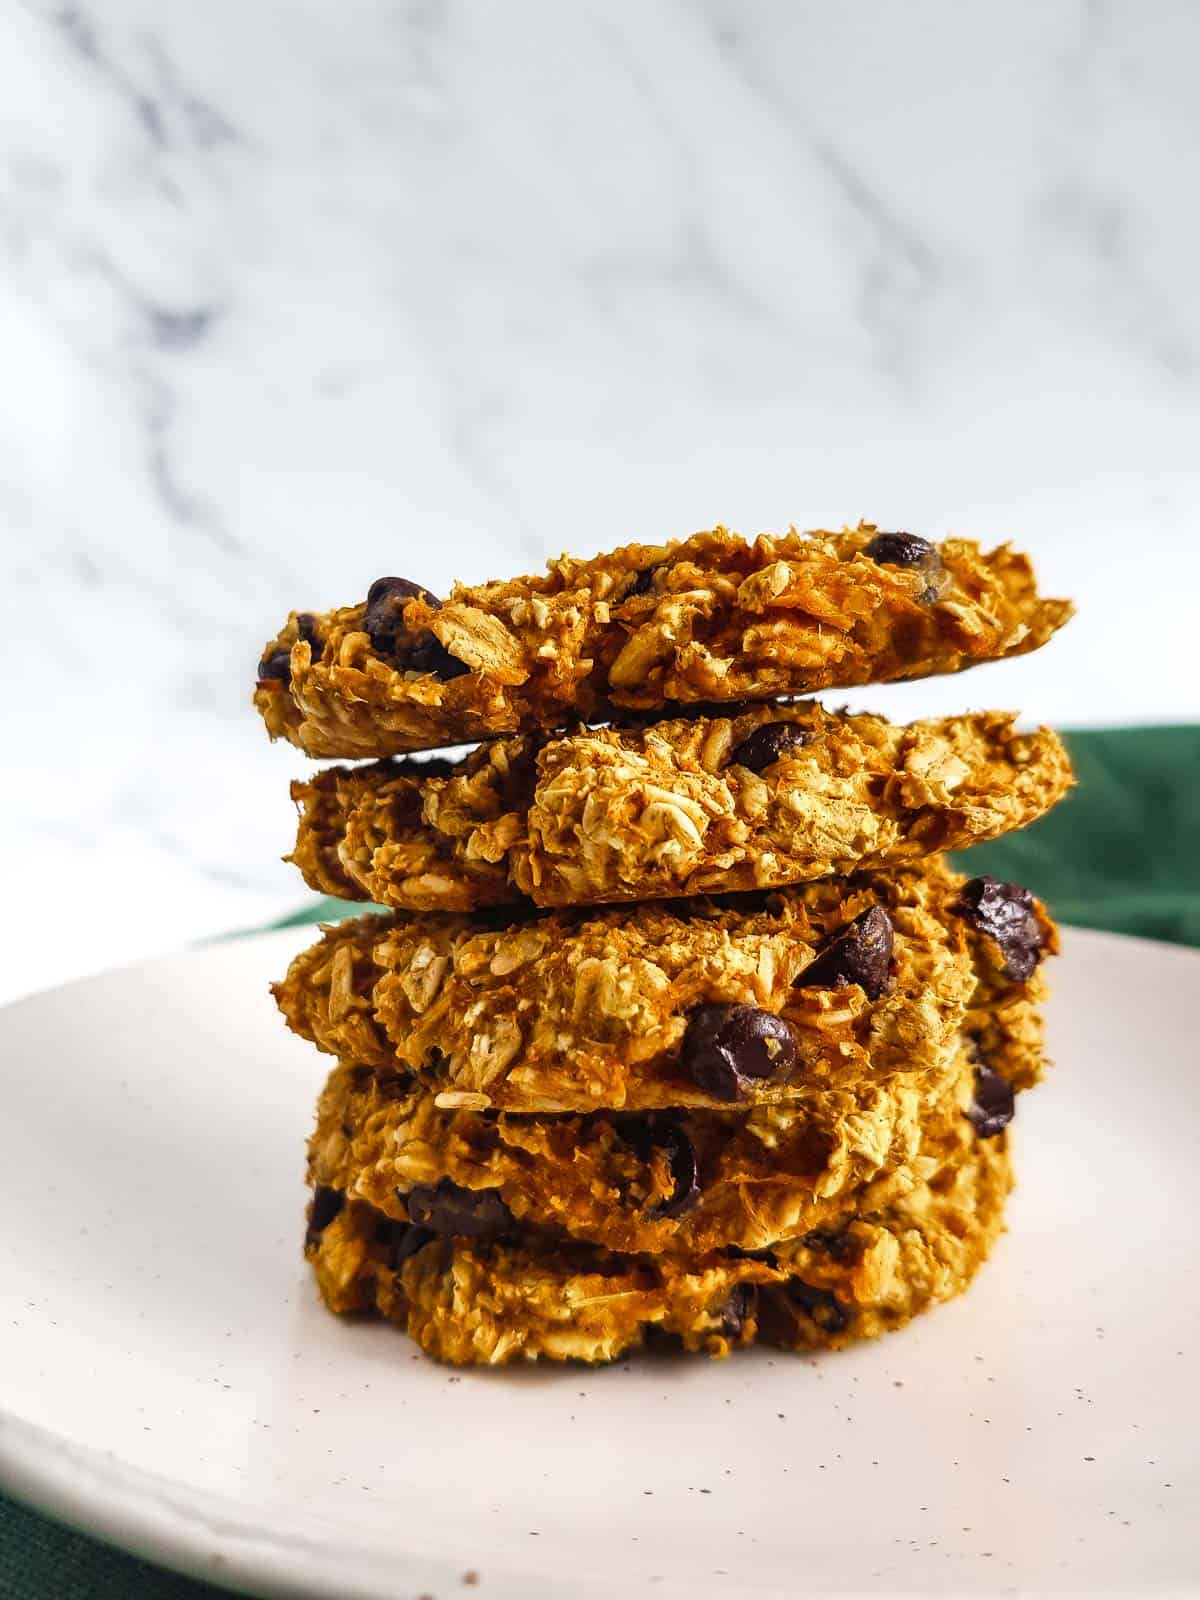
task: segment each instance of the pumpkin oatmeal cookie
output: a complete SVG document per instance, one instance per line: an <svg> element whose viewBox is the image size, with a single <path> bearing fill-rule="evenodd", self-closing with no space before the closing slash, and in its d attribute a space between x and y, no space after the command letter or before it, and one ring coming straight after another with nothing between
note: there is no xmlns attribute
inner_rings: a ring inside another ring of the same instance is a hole
<svg viewBox="0 0 1200 1600"><path fill-rule="evenodd" d="M978 1123L981 1115L975 1049L967 1041L943 1078L926 1087L864 1083L811 1107L759 1107L747 1112L689 1111L543 1116L442 1109L414 1078L339 1063L324 1087L309 1148L308 1180L314 1187L336 1190L398 1221L438 1222L440 1229L523 1226L577 1238L618 1252L692 1254L731 1248L756 1251L819 1228L844 1210L850 1193L875 1210L925 1181L936 1164L930 1156L968 1118ZM1013 1116L1012 1094L1004 1111L989 1098L985 1107L989 1132L999 1132Z"/></svg>
<svg viewBox="0 0 1200 1600"><path fill-rule="evenodd" d="M439 1108L548 1113L814 1103L863 1083L923 1085L947 1069L973 1005L983 1028L995 1003L980 996L979 962L1003 995L1013 982L1040 999L1040 957L1057 947L1054 925L1025 889L983 878L967 883L935 857L917 870L826 880L758 897L654 903L616 909L491 917L365 917L327 928L318 944L298 956L274 994L291 1028L351 1064L413 1071L434 1091ZM1036 1078L1041 1062L1014 1060L1008 1078ZM1009 1047L998 1033L994 1053Z"/></svg>
<svg viewBox="0 0 1200 1600"><path fill-rule="evenodd" d="M333 1189L317 1190L310 1208L306 1247L324 1301L335 1313L376 1311L399 1325L429 1354L451 1363L491 1365L538 1358L603 1362L650 1342L718 1356L759 1341L791 1349L833 1348L883 1334L966 1287L1003 1228L1003 1206L1012 1181L1006 1135L981 1139L965 1119L942 1146L927 1176L907 1193L874 1207L870 1194L795 1242L759 1254L621 1255L514 1226L444 1233L394 1219Z"/></svg>
<svg viewBox="0 0 1200 1600"><path fill-rule="evenodd" d="M1048 729L1018 732L1013 715L995 712L896 726L877 716L830 714L814 701L790 705L734 708L725 714L675 719L642 726L583 729L547 741L528 734L490 741L456 763L420 759L331 768L291 787L301 815L292 859L312 888L327 894L410 910L469 911L528 898L540 906L578 905L768 888L857 871L903 866L940 851L960 849L1028 825L1061 799L1074 777L1062 741Z"/></svg>
<svg viewBox="0 0 1200 1600"><path fill-rule="evenodd" d="M1070 602L1039 597L1029 560L1006 545L985 554L974 542L952 538L937 546L913 534L881 532L866 524L842 532L762 536L750 543L723 527L663 546L631 545L588 561L562 556L541 575L455 588L444 604L419 584L397 576L378 579L362 602L320 614L295 612L263 652L253 700L273 738L284 737L313 757L378 757L606 718L615 706L655 710L674 705L775 699L816 690L921 677L1030 651L1044 644L1071 614Z"/></svg>

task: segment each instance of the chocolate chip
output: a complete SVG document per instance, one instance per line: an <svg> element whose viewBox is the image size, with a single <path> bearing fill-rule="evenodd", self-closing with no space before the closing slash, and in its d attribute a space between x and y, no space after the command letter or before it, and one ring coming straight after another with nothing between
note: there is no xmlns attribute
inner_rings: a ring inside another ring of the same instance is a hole
<svg viewBox="0 0 1200 1600"><path fill-rule="evenodd" d="M384 1220L377 1229L375 1237L383 1249L389 1268L397 1272L406 1260L438 1236L431 1230L389 1218Z"/></svg>
<svg viewBox="0 0 1200 1600"><path fill-rule="evenodd" d="M834 1261L843 1264L853 1258L858 1249L858 1244L853 1235L844 1231L817 1229L803 1235L802 1243L808 1248L830 1257Z"/></svg>
<svg viewBox="0 0 1200 1600"><path fill-rule="evenodd" d="M441 603L437 596L425 586L401 577L387 576L374 580L367 593L367 609L381 606L386 601L403 607L409 600L424 596L426 604L435 609L439 609Z"/></svg>
<svg viewBox="0 0 1200 1600"><path fill-rule="evenodd" d="M472 1190L458 1186L448 1179L442 1179L436 1185L416 1185L404 1198L411 1222L435 1234L456 1236L485 1237L504 1231L514 1220L496 1189Z"/></svg>
<svg viewBox="0 0 1200 1600"><path fill-rule="evenodd" d="M282 647L270 652L262 657L257 667L257 677L260 682L277 681L286 684L290 683L291 674L290 661L290 647Z"/></svg>
<svg viewBox="0 0 1200 1600"><path fill-rule="evenodd" d="M1043 932L1037 917L1032 893L1021 885L986 876L970 880L964 887L955 908L980 932L996 941L1003 958L1005 971L1010 978L1023 982L1031 976L1037 966L1043 944Z"/></svg>
<svg viewBox="0 0 1200 1600"><path fill-rule="evenodd" d="M878 563L919 570L926 577L926 587L918 597L922 603L929 604L937 599L945 580L945 570L936 546L919 536L905 532L883 532L876 535L863 550L863 554Z"/></svg>
<svg viewBox="0 0 1200 1600"><path fill-rule="evenodd" d="M644 1349L650 1354L666 1356L677 1356L682 1350L682 1340L679 1334L665 1329L658 1323L643 1323L642 1328L642 1341Z"/></svg>
<svg viewBox="0 0 1200 1600"><path fill-rule="evenodd" d="M751 1089L755 1080L786 1081L797 1061L796 1043L790 1028L783 1018L749 1004L711 1004L700 1005L691 1015L683 1041L679 1065L695 1083L718 1099L734 1100Z"/></svg>
<svg viewBox="0 0 1200 1600"><path fill-rule="evenodd" d="M406 664L410 670L435 677L443 681L449 681L471 671L468 665L452 655L444 645L431 633L426 633L414 643L408 654Z"/></svg>
<svg viewBox="0 0 1200 1600"><path fill-rule="evenodd" d="M812 1325L830 1335L839 1334L848 1327L852 1318L852 1311L841 1304L831 1292L791 1278L784 1285L767 1287L761 1294L759 1308L759 1334L768 1342L790 1347L812 1343Z"/></svg>
<svg viewBox="0 0 1200 1600"><path fill-rule="evenodd" d="M966 1114L981 1139L995 1137L1012 1121L1015 1114L1015 1099L1013 1087L1009 1081L985 1063L976 1067L973 1102Z"/></svg>
<svg viewBox="0 0 1200 1600"><path fill-rule="evenodd" d="M665 1142L670 1170L675 1186L672 1195L655 1206L652 1212L654 1216L665 1218L678 1218L693 1209L700 1197L697 1155L691 1140L682 1127L675 1125L667 1128Z"/></svg>
<svg viewBox="0 0 1200 1600"><path fill-rule="evenodd" d="M813 735L811 731L791 721L777 721L761 725L736 746L729 758L729 764L743 766L756 773L761 773L791 751L811 742Z"/></svg>
<svg viewBox="0 0 1200 1600"><path fill-rule="evenodd" d="M310 644L312 660L318 660L323 650L323 644L318 632L317 621L313 615L305 613L297 616L297 628L298 638Z"/></svg>
<svg viewBox="0 0 1200 1600"><path fill-rule="evenodd" d="M659 563L648 567L636 573L624 597L625 599L650 593L654 588L656 574L662 569L663 564Z"/></svg>
<svg viewBox="0 0 1200 1600"><path fill-rule="evenodd" d="M809 1285L798 1279L792 1279L787 1286L788 1297L820 1328L831 1334L840 1333L850 1324L851 1314L830 1291Z"/></svg>
<svg viewBox="0 0 1200 1600"><path fill-rule="evenodd" d="M864 548L863 555L879 563L906 567L919 567L935 553L935 545L921 537L907 532L880 532Z"/></svg>
<svg viewBox="0 0 1200 1600"><path fill-rule="evenodd" d="M404 578L386 577L375 581L369 590L364 625L374 648L380 654L396 656L407 669L447 681L469 672L471 667L455 657L431 632L425 631L410 639L405 630L404 609L409 601L420 596L432 609L440 609L441 601L429 591Z"/></svg>
<svg viewBox="0 0 1200 1600"><path fill-rule="evenodd" d="M740 1283L735 1285L718 1313L721 1333L731 1339L740 1337L747 1322L755 1312L757 1297L755 1285L747 1283Z"/></svg>
<svg viewBox="0 0 1200 1600"><path fill-rule="evenodd" d="M282 646L266 654L259 662L257 676L259 681L274 681L291 684L290 646ZM317 630L316 618L310 614L304 613L297 616L297 636L310 644L313 661L319 659L323 646Z"/></svg>
<svg viewBox="0 0 1200 1600"><path fill-rule="evenodd" d="M875 906L856 917L795 980L796 987L845 987L852 983L862 987L870 1000L879 998L888 982L893 946L893 925L887 912L882 906Z"/></svg>
<svg viewBox="0 0 1200 1600"><path fill-rule="evenodd" d="M343 1209L345 1198L343 1191L324 1185L317 1185L314 1190L305 1237L305 1245L308 1249L316 1244L325 1229Z"/></svg>
<svg viewBox="0 0 1200 1600"><path fill-rule="evenodd" d="M649 1113L641 1123L629 1129L628 1139L646 1160L657 1149L665 1151L674 1186L671 1194L648 1209L647 1216L652 1219L681 1217L693 1208L700 1196L697 1153L690 1138L682 1125L668 1114Z"/></svg>
<svg viewBox="0 0 1200 1600"><path fill-rule="evenodd" d="M404 608L411 599L423 597L428 605L438 609L440 601L427 589L404 578L390 576L377 579L368 590L364 626L374 649L381 654L395 654L398 643L405 633Z"/></svg>

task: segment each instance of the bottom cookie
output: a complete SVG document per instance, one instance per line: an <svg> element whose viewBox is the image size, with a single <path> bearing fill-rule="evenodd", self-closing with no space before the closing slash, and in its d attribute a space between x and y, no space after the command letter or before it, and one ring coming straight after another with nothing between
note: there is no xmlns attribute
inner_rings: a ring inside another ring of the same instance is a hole
<svg viewBox="0 0 1200 1600"><path fill-rule="evenodd" d="M964 1290L1002 1230L1004 1203L1012 1181L1006 1135L980 1140L964 1120L929 1178L882 1209L861 1216L850 1208L830 1224L775 1249L752 1255L716 1252L689 1257L617 1254L527 1230L496 1238L438 1237L325 1189L311 1207L306 1248L325 1302L335 1313L377 1311L402 1327L429 1355L455 1364L499 1364L519 1359L607 1361L645 1344L665 1344L718 1357L756 1341L791 1349L836 1348L898 1328L919 1312Z"/></svg>

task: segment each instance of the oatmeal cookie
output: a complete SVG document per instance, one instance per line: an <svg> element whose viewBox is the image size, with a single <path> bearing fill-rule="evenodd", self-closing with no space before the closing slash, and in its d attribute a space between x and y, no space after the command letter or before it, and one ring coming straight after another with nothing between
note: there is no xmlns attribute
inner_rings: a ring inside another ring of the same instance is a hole
<svg viewBox="0 0 1200 1600"><path fill-rule="evenodd" d="M626 727L583 729L546 741L529 734L488 742L458 762L390 761L357 768L330 768L291 788L301 813L293 859L312 888L327 894L411 910L467 911L528 898L540 906L578 905L770 888L832 875L906 865L939 851L957 850L1028 825L1062 798L1073 779L1063 742L1049 729L1019 733L1013 715L995 712L896 726L877 716L832 714L813 701Z"/></svg>
<svg viewBox="0 0 1200 1600"><path fill-rule="evenodd" d="M536 1227L627 1253L697 1254L734 1247L755 1251L821 1227L846 1207L848 1193L871 1211L910 1192L937 1167L936 1154L967 1117L977 1122L977 1071L972 1052L964 1048L943 1079L928 1086L862 1084L811 1106L759 1107L747 1112L689 1111L540 1116L443 1109L414 1078L339 1063L325 1086L309 1148L309 1182L366 1203L396 1221L440 1219L452 1232L456 1224ZM1012 1116L1011 1095L1005 1120L986 1131L998 1133Z"/></svg>
<svg viewBox="0 0 1200 1600"><path fill-rule="evenodd" d="M497 1364L541 1357L601 1363L646 1343L663 1343L719 1357L757 1340L797 1351L839 1346L898 1328L916 1314L964 1289L1001 1231L1011 1171L1005 1135L982 1140L965 1123L927 1179L875 1210L868 1198L795 1242L754 1257L711 1253L691 1255L622 1255L515 1227L506 1232L447 1235L399 1222L330 1188L317 1191L310 1209L306 1247L324 1302L335 1312L376 1311L402 1327L429 1355L457 1364Z"/></svg>
<svg viewBox="0 0 1200 1600"><path fill-rule="evenodd" d="M603 718L615 707L656 709L677 704L777 699L818 689L922 677L1033 650L1046 642L1071 614L1070 602L1039 597L1029 560L1006 545L985 554L974 542L952 539L941 544L860 524L857 529L745 540L723 528L660 546L632 545L587 561L561 556L541 575L456 588L444 603L409 579L386 577L373 584L365 601L322 614L294 612L261 656L254 699L271 736L285 738L312 756L339 758L378 757Z"/></svg>
<svg viewBox="0 0 1200 1600"><path fill-rule="evenodd" d="M295 960L274 994L291 1028L330 1053L355 1064L416 1071L443 1109L567 1112L809 1103L859 1084L924 1083L945 1070L973 1004L982 1028L992 1013L978 996L977 952L986 951L991 981L1024 985L1031 1000L1040 998L1039 961L1057 940L1045 910L1014 884L999 889L1028 897L1009 918L967 902L973 887L934 857L918 870L825 880L765 896L655 903L609 910L450 917L365 917L334 926ZM1039 1065L1019 1063L1030 1081ZM991 1047L999 1055L1007 1044L1000 1034Z"/></svg>

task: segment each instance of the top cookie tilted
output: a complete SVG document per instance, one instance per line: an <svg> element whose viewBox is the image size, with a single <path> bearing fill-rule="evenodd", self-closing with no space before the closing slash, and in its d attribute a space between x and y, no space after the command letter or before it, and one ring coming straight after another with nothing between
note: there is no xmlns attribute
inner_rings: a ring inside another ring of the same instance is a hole
<svg viewBox="0 0 1200 1600"><path fill-rule="evenodd" d="M912 534L884 532L866 524L850 531L761 537L750 543L721 527L666 546L631 545L584 562L565 556L549 564L547 574L456 588L444 603L406 578L381 578L361 603L322 614L294 613L263 653L254 699L269 731L316 757L378 757L607 717L614 707L654 710L665 706L759 700L949 672L1038 648L1072 615L1070 601L1039 598L1028 558L1005 545L985 554L974 542L953 539L936 546Z"/></svg>

